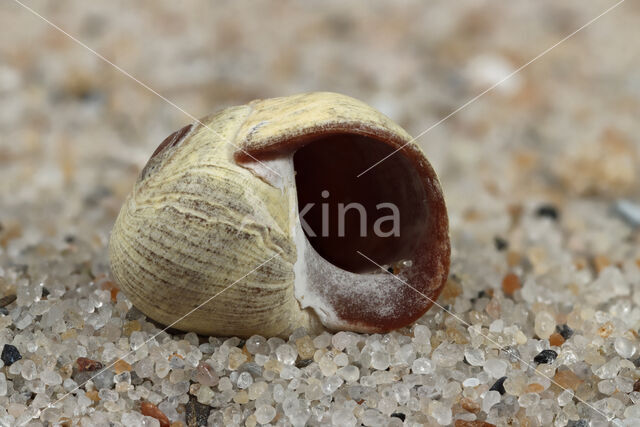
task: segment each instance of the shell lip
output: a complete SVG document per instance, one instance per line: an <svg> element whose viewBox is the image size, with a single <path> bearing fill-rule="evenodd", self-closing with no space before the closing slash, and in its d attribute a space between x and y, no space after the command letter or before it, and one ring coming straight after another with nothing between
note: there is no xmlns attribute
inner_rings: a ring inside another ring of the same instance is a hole
<svg viewBox="0 0 640 427"><path fill-rule="evenodd" d="M448 218L444 197L435 172L420 149L405 136L388 130L365 124L335 123L330 125L311 127L263 142L250 150L234 152L234 160L240 164L254 162L256 158L262 161L293 155L302 148L321 139L346 135L358 135L382 142L395 151L394 156L399 156L413 168L424 192L424 207L428 212L414 247L403 258L411 261L411 266L403 269L396 278L385 272L378 272L377 276L386 275L390 279L383 282L387 290L387 297L382 304L384 309L373 307L364 295L335 292L336 287L317 279L316 290L328 300L338 320L323 323L330 329L348 329L361 332L385 332L411 324L423 315L433 304L442 290L448 277L450 262L450 245L448 227ZM362 253L377 261L364 247ZM375 169L368 173L375 173Z"/></svg>
<svg viewBox="0 0 640 427"><path fill-rule="evenodd" d="M315 126L309 127L298 133L287 134L277 138L271 138L268 142L256 147L247 147L234 152L234 160L238 163L251 163L260 160L270 160L288 155L293 153L302 147L318 139L334 135L358 135L375 139L398 148L406 144L408 141L395 133L377 128L351 123L346 124L342 123L336 123L331 125ZM403 149L411 150L415 150L411 143Z"/></svg>

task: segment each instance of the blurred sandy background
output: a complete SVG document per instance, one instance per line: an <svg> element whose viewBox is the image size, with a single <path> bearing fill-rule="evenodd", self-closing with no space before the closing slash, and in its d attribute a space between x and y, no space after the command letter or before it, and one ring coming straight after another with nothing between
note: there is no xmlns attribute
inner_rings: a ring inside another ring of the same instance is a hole
<svg viewBox="0 0 640 427"><path fill-rule="evenodd" d="M28 1L29 6L197 118L219 109L254 99L318 90L338 91L358 98L381 110L416 135L614 4L610 1L493 1L321 2L153 1L134 2ZM491 203L538 197L555 198L589 195L607 198L638 193L638 115L640 108L640 56L636 45L640 2L628 1L422 137L419 141L441 177L454 220L475 204L491 210ZM165 136L192 120L11 0L0 3L0 151L0 213L5 223L22 222L55 233L85 226L100 232L107 232L121 200L149 155Z"/></svg>

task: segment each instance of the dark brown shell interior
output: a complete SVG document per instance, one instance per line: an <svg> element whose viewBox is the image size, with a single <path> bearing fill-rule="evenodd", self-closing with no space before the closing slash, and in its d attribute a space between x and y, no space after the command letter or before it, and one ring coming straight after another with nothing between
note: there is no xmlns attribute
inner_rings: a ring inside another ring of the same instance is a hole
<svg viewBox="0 0 640 427"><path fill-rule="evenodd" d="M301 136L264 145L267 149L236 153L237 162L246 162L277 157L294 152L294 166L296 173L296 184L300 210L312 202L313 207L306 212L304 219L317 236L306 235L314 249L325 259L337 267L358 274L381 273L380 268L361 254L381 265L388 265L397 278L388 281L386 310L378 310L366 301L367 295L349 295L332 291L345 284L329 283L330 279L320 277L314 278L315 284L330 302L340 318L364 331L383 332L410 324L423 315L437 298L447 280L450 260L450 248L446 207L436 174L420 150L394 135L360 127L309 132ZM373 224L382 217L390 214L390 210L376 208L381 203L393 203L400 211L400 232L398 236L381 237L372 232ZM354 202L364 206L366 211L366 234L361 236L360 224L361 216L354 210L344 215L344 235L340 235L338 228L338 204L346 205ZM403 145L403 148L361 176L356 176ZM323 222L328 218L328 232L322 233Z"/></svg>

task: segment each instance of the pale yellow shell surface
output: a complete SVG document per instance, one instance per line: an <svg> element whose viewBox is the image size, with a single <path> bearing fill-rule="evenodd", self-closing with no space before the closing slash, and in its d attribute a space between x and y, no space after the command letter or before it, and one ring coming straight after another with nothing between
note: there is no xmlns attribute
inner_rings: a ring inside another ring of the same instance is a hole
<svg viewBox="0 0 640 427"><path fill-rule="evenodd" d="M229 108L194 125L180 143L163 151L151 160L124 204L113 229L110 244L112 274L135 306L152 318L166 325L203 334L248 336L253 334L285 336L300 325L313 332L322 328L312 309L301 309L294 295L294 268L296 249L292 236L297 214L295 186L273 185L247 166L238 163L238 155L247 163L253 160L247 152L267 151L281 142L328 129L383 133L401 141L409 141L409 135L387 118L364 104L346 96L330 93L313 93L289 97L255 101L245 106ZM213 299L199 309L195 308L209 299Z"/></svg>
<svg viewBox="0 0 640 427"><path fill-rule="evenodd" d="M250 111L249 106L227 110L203 122L218 134L205 127L197 126L179 148L170 153L163 166L138 184L125 203L114 227L110 250L113 274L138 308L159 322L170 324L211 297L215 298L173 326L206 334L229 334L247 335L258 331L266 335L279 335L293 324L310 326L307 312L301 312L295 299L292 285L295 250L289 233L288 195L257 178L249 170L237 166L233 159L235 147L222 138L233 140ZM255 268L267 260L266 264L250 273Z"/></svg>
<svg viewBox="0 0 640 427"><path fill-rule="evenodd" d="M266 149L280 141L288 140L312 133L335 130L346 130L363 134L370 134L374 132L396 136L399 140L411 140L410 135L394 122L366 104L360 101L342 94L326 92L310 93L255 101L249 104L252 109L251 113L238 131L237 140L242 142L243 149L250 151Z"/></svg>

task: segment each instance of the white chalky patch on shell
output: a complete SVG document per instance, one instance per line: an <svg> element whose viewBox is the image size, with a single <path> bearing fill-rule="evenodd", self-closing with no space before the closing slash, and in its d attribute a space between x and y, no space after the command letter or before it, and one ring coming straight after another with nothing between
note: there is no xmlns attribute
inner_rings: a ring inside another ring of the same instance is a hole
<svg viewBox="0 0 640 427"><path fill-rule="evenodd" d="M386 273L356 274L342 269L330 263L317 253L308 240L303 230L299 216L293 154L286 157L258 162L243 163L243 166L284 192L288 192L290 215L292 219L290 232L296 245L297 257L294 266L294 284L295 296L302 308L312 308L326 327L337 329L349 324L340 318L328 297L330 295L339 300L357 300L360 307L365 303L368 311L382 317L392 316L395 306L390 300L394 295L393 286L405 286L401 282ZM328 292L322 294L323 284L314 284L315 279L331 284ZM367 298L358 298L365 294Z"/></svg>

